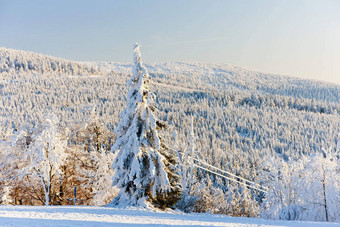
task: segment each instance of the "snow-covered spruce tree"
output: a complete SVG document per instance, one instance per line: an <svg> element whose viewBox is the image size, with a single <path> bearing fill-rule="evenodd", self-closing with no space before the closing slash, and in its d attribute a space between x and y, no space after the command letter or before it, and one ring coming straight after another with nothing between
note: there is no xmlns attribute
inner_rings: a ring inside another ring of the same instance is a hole
<svg viewBox="0 0 340 227"><path fill-rule="evenodd" d="M149 104L152 96L148 89L149 75L146 69L141 62L140 50L140 45L136 43L134 47L134 64L133 75L127 84L129 91L127 97L127 106L120 116L120 122L115 130L116 136L116 141L111 150L118 153L113 163L112 167L115 171L113 182L120 190L118 195L111 203L111 205L126 206L140 206L145 207L149 206L163 209L167 207L172 207L178 200L180 196L179 176L175 172L176 159L170 154L169 150L163 143L158 134L158 131L166 126L163 123L157 120L154 114L155 108Z"/></svg>

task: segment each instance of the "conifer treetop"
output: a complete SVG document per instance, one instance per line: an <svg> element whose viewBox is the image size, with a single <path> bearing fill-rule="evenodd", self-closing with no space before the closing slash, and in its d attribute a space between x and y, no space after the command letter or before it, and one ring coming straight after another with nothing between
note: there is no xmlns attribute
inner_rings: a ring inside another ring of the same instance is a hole
<svg viewBox="0 0 340 227"><path fill-rule="evenodd" d="M110 149L113 151L117 150L123 144L119 142L126 140L121 137L127 136L127 131L131 125L136 112L140 112L144 109L146 109L147 115L152 118L150 122L155 129L154 120L154 116L152 112L149 108L148 101L150 97L149 90L147 85L149 82L149 75L146 69L142 63L140 49L140 44L136 43L134 45L134 60L133 73L132 77L128 80L127 85L129 91L126 99L127 105L123 112L120 115L120 121L115 131L117 138L115 145ZM145 117L145 113L141 115Z"/></svg>

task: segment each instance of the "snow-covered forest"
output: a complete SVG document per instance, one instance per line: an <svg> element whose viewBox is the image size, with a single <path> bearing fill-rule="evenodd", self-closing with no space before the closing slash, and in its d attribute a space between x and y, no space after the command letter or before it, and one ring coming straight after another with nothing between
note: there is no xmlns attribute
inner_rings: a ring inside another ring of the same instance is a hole
<svg viewBox="0 0 340 227"><path fill-rule="evenodd" d="M149 89L155 96L151 104L157 108L154 114L168 126L158 133L174 157L176 155L178 172L182 179L182 196L174 207L187 212L206 212L240 216L264 217L270 219L340 221L340 86L325 82L306 80L251 71L243 68L221 64L180 63L167 63L144 64L150 75ZM73 187L77 185L79 198L86 205L106 205L118 194L118 189L112 186L114 174L111 165L117 154L110 151L116 140L114 132L120 119L119 115L125 107L128 90L126 83L131 77L133 64L106 62L76 62L24 51L0 48L0 161L0 200L1 204L40 205L44 204L65 205L73 198ZM189 153L211 165L269 188L265 194L246 186L187 165L185 154Z"/></svg>

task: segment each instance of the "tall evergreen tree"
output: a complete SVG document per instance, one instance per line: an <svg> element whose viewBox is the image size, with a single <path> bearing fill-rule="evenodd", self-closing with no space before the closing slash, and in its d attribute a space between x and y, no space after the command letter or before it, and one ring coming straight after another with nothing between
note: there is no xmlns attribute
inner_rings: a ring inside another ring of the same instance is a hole
<svg viewBox="0 0 340 227"><path fill-rule="evenodd" d="M118 153L113 163L112 168L116 171L112 182L121 190L116 198L112 201L111 205L128 206L141 206L146 207L150 205L155 207L162 208L171 207L176 203L180 196L179 177L175 172L175 167L176 159L170 154L169 150L163 143L158 134L158 131L166 126L163 123L157 120L154 114L155 108L149 103L153 95L148 90L149 75L142 63L139 49L140 45L136 43L134 47L134 62L133 75L127 84L129 91L127 97L127 106L120 116L120 122L115 130L116 136L116 141L111 150Z"/></svg>

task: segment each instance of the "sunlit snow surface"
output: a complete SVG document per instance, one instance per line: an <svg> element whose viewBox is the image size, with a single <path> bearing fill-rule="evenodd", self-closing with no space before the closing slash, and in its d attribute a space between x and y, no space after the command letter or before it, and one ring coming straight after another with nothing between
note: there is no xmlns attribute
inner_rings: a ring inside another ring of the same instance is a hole
<svg viewBox="0 0 340 227"><path fill-rule="evenodd" d="M275 221L252 218L247 218L231 217L222 215L200 214L186 214L179 212L157 212L136 208L123 209L102 207L68 206L47 207L41 206L0 206L0 226L307 226L339 226L339 223L304 222L296 221Z"/></svg>

